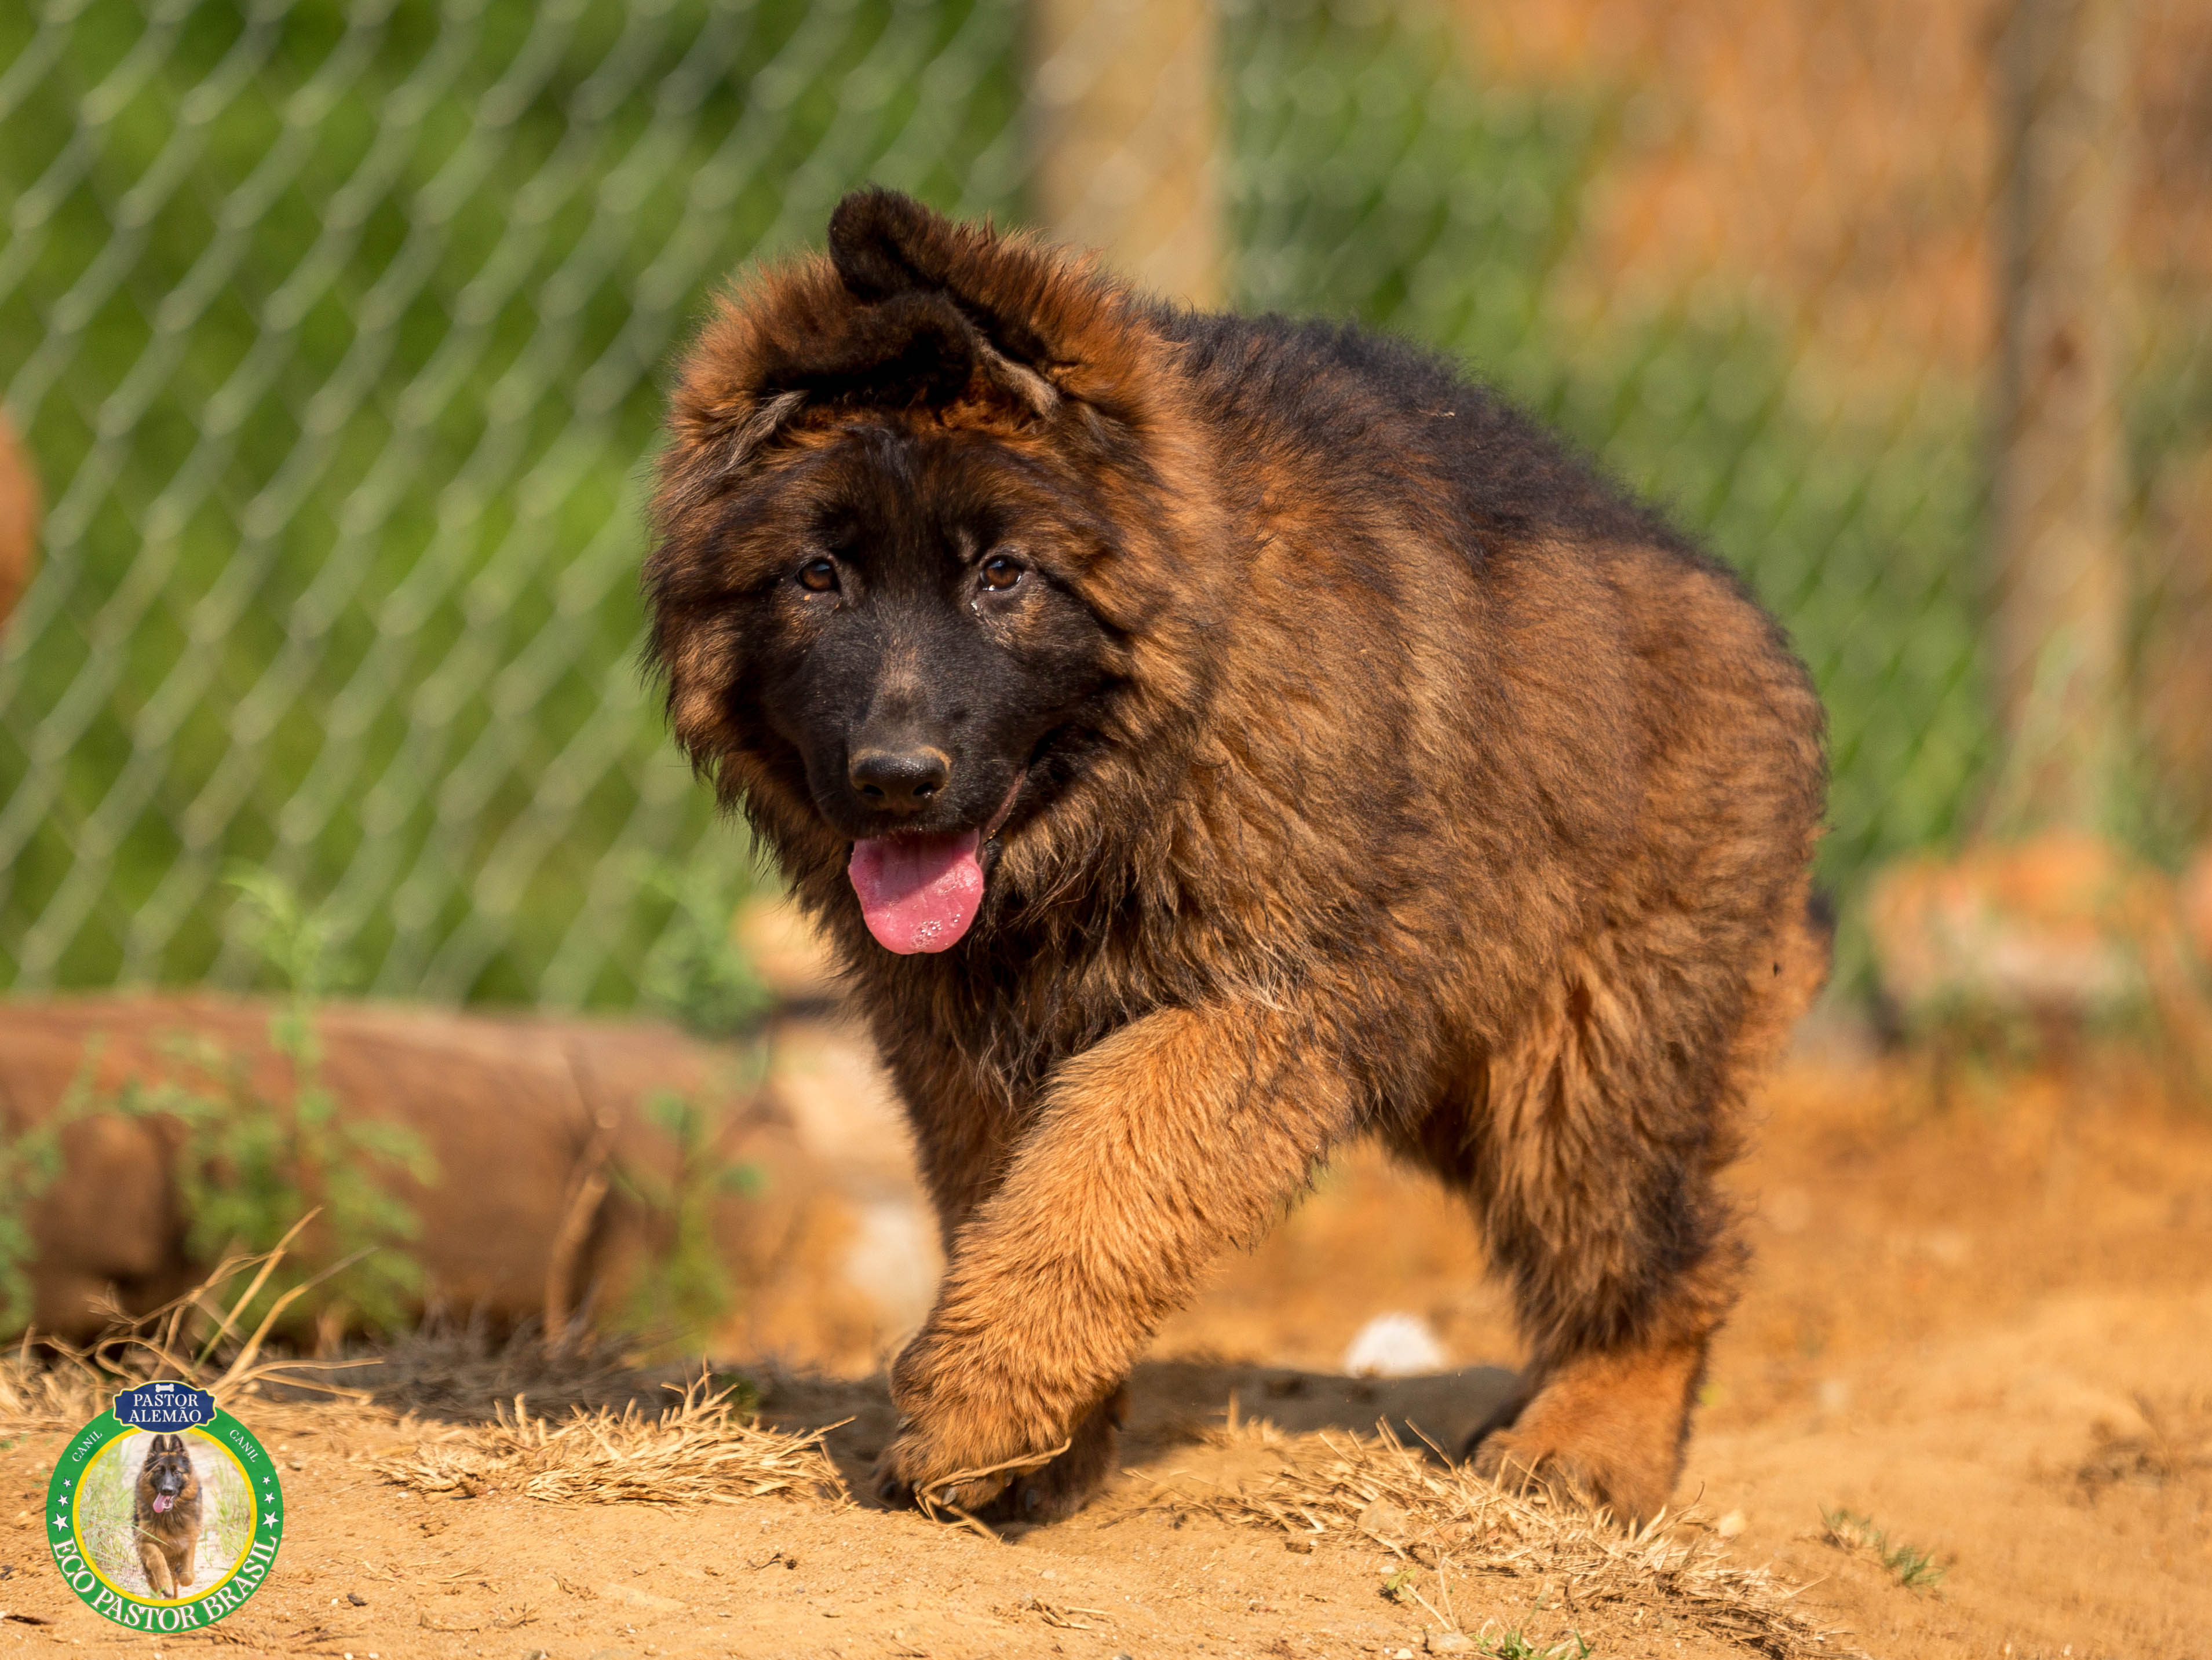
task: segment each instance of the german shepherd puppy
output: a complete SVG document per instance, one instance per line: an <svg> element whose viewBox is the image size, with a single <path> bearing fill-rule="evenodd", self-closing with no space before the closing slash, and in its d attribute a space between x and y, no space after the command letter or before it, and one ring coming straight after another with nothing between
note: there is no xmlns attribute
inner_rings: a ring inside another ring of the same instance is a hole
<svg viewBox="0 0 2212 1660"><path fill-rule="evenodd" d="M193 1578L203 1519L201 1488L185 1439L177 1433L157 1433L153 1437L135 1487L134 1524L138 1550L154 1596L167 1599L177 1598Z"/></svg>
<svg viewBox="0 0 2212 1660"><path fill-rule="evenodd" d="M910 1118L951 1263L933 1314L893 1369L902 1429L880 1461L881 1490L1022 1520L1065 1515L1110 1470L1123 1382L1152 1333L1224 1245L1255 1239L1335 1148L1371 1134L1466 1195L1516 1300L1531 1351L1523 1397L1468 1444L1480 1469L1557 1480L1637 1517L1668 1501L1711 1337L1735 1299L1745 1255L1716 1186L1746 1089L1826 974L1826 933L1808 921L1808 874L1826 788L1822 710L1784 636L1732 575L1528 421L1438 360L1359 329L1191 312L1139 296L1088 261L869 190L836 209L827 253L759 272L724 301L680 367L646 583L675 736L726 803L739 805L836 948Z"/></svg>

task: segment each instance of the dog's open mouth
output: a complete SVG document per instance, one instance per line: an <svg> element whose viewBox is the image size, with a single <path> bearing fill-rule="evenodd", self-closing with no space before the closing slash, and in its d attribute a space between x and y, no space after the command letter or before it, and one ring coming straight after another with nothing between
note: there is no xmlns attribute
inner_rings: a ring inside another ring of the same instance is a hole
<svg viewBox="0 0 2212 1660"><path fill-rule="evenodd" d="M170 1509L174 1502L174 1496L164 1493L156 1493L153 1499L153 1509L157 1512L165 1512Z"/></svg>
<svg viewBox="0 0 2212 1660"><path fill-rule="evenodd" d="M900 954L936 953L950 948L967 933L979 911L986 881L980 857L983 845L1005 823L1027 773L1025 768L1016 779L992 820L981 828L941 834L899 835L863 839L854 843L848 870L872 934L884 948Z"/></svg>

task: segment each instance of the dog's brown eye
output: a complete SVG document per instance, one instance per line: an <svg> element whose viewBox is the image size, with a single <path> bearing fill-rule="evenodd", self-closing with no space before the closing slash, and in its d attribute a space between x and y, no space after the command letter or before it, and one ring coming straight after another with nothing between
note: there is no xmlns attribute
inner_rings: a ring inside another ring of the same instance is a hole
<svg viewBox="0 0 2212 1660"><path fill-rule="evenodd" d="M811 591L823 592L833 590L838 586L836 568L833 561L825 558L817 558L802 566L798 574L798 579L801 585Z"/></svg>
<svg viewBox="0 0 2212 1660"><path fill-rule="evenodd" d="M981 568L981 577L984 586L988 590L1002 591L1012 588L1018 583L1023 574L1023 567L1012 559L1004 555L996 555L985 561Z"/></svg>

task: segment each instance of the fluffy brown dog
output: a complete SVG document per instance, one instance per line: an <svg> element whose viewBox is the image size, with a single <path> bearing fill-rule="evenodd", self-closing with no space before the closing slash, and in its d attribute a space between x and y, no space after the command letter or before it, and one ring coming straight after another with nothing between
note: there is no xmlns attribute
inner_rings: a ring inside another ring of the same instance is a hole
<svg viewBox="0 0 2212 1660"><path fill-rule="evenodd" d="M1140 297L1085 261L872 191L837 209L828 253L761 273L725 302L686 360L672 402L647 584L672 725L696 766L749 819L832 938L908 1108L951 1261L933 1313L893 1373L903 1426L879 1470L884 1487L1022 1518L1066 1514L1109 1469L1121 1382L1152 1332L1224 1245L1253 1239L1340 1143L1373 1132L1468 1195L1518 1300L1532 1351L1526 1400L1472 1449L1484 1469L1540 1470L1639 1515L1668 1498L1710 1336L1735 1300L1743 1254L1714 1189L1744 1089L1825 972L1826 940L1807 924L1807 869L1823 801L1822 714L1802 666L1742 585L1516 413L1429 356L1355 330L1187 312Z"/></svg>
<svg viewBox="0 0 2212 1660"><path fill-rule="evenodd" d="M153 1437L135 1487L133 1519L139 1554L154 1596L174 1599L192 1582L203 1523L201 1488L184 1438L178 1433L158 1433Z"/></svg>

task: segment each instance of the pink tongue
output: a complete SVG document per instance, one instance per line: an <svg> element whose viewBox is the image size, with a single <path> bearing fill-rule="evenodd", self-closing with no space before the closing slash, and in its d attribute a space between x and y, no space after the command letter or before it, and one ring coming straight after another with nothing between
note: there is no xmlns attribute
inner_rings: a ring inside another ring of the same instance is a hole
<svg viewBox="0 0 2212 1660"><path fill-rule="evenodd" d="M164 1512L171 1507L173 1499L169 1495L156 1495L154 1499L154 1509L158 1512Z"/></svg>
<svg viewBox="0 0 2212 1660"><path fill-rule="evenodd" d="M970 830L950 835L923 835L865 839L855 843L848 870L872 936L887 949L901 954L942 952L957 942L972 924L982 897L984 881L978 857L979 832Z"/></svg>

